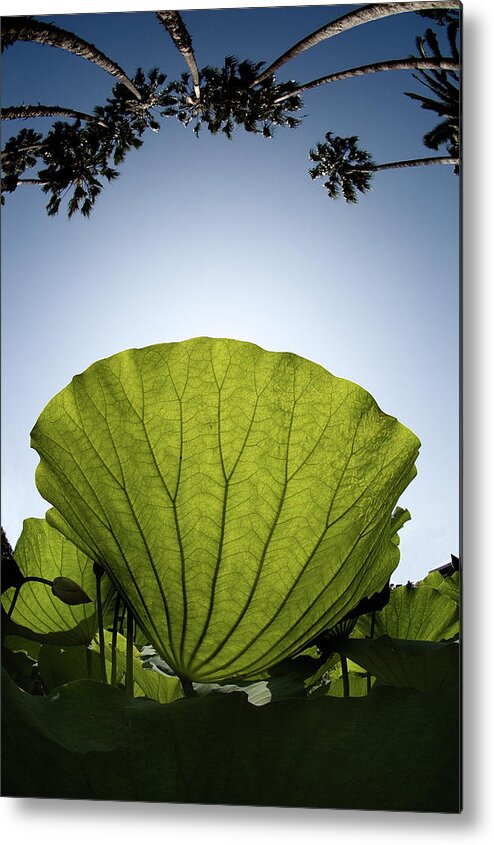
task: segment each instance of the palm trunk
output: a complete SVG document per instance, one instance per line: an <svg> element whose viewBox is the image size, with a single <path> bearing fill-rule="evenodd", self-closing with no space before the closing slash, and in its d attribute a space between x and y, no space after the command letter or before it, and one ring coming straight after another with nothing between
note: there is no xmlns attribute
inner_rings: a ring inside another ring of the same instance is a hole
<svg viewBox="0 0 494 845"><path fill-rule="evenodd" d="M453 58L439 59L426 59L410 58L406 59L391 60L357 67L316 79L299 87L277 99L276 103L282 102L290 97L322 85L358 76L384 71L398 70L429 69L459 70L459 62Z"/></svg>
<svg viewBox="0 0 494 845"><path fill-rule="evenodd" d="M93 115L63 107L37 104L38 105L8 106L1 109L1 116L3 120L28 119L40 117L61 116L71 117L89 122L96 121L99 125L106 126L104 122L98 119Z"/></svg>
<svg viewBox="0 0 494 845"><path fill-rule="evenodd" d="M157 11L156 14L160 22L168 31L175 45L183 56L190 70L195 96L198 101L200 98L200 78L198 68L193 50L191 37L178 11L170 11Z"/></svg>
<svg viewBox="0 0 494 845"><path fill-rule="evenodd" d="M9 45L18 40L23 41L31 41L63 49L91 61L124 84L138 100L142 99L140 94L133 82L129 79L120 66L107 57L92 44L77 36L52 24L25 17L7 17L2 19L2 43Z"/></svg>
<svg viewBox="0 0 494 845"><path fill-rule="evenodd" d="M456 157L446 156L436 156L432 157L415 159L387 163L376 165L370 168L373 172L381 171L391 169L437 164L458 166L460 160Z"/></svg>
<svg viewBox="0 0 494 845"><path fill-rule="evenodd" d="M357 26L392 15L406 12L425 11L432 9L459 9L458 0L451 2L405 2L373 4L364 6L352 12L346 14L329 23L298 42L283 54L256 78L252 85L258 84L273 74L283 65L303 52L327 39Z"/></svg>

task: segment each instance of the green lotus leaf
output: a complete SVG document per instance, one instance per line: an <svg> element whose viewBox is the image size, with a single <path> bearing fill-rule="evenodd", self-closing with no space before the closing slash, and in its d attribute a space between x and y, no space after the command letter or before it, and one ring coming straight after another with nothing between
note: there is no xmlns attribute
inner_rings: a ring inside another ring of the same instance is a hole
<svg viewBox="0 0 494 845"><path fill-rule="evenodd" d="M423 691L433 691L444 687L459 685L459 645L455 643L395 639L385 635L375 639L365 639L351 638L341 642L338 647L342 653L373 675L382 683L387 685L413 688Z"/></svg>
<svg viewBox="0 0 494 845"><path fill-rule="evenodd" d="M87 643L92 640L97 629L96 599L96 584L93 572L93 562L65 537L42 519L29 518L24 521L22 532L14 551L14 557L24 577L41 577L54 583L61 588L73 582L82 591L78 596L86 595L84 604L72 605L65 603L54 594L50 585L29 580L20 587L9 625L9 632L41 642L70 646ZM108 578L104 578L102 586L103 597L108 604L114 592ZM4 610L9 611L15 592L13 588L6 591L2 597Z"/></svg>
<svg viewBox="0 0 494 845"><path fill-rule="evenodd" d="M432 588L449 597L458 605L460 604L460 572L455 572L451 575L444 577L439 571L431 571L417 586L421 587L423 586Z"/></svg>
<svg viewBox="0 0 494 845"><path fill-rule="evenodd" d="M1 657L2 667L19 688L27 692L35 694L40 691L37 682L37 678L36 663L24 650L14 651L3 645L2 644Z"/></svg>
<svg viewBox="0 0 494 845"><path fill-rule="evenodd" d="M48 644L41 645L38 661L38 670L45 692L50 692L62 685L76 680L87 679L102 681L101 669L99 656L85 645L64 647ZM110 669L109 665L108 670L108 678Z"/></svg>
<svg viewBox="0 0 494 845"><path fill-rule="evenodd" d="M321 630L333 626L364 597L381 590L400 560L392 514L398 498L414 476L419 440L394 418L384 414L365 390L294 354L268 352L252 344L226 339L199 338L187 341L129 350L95 363L49 402L32 431L32 444L41 456L35 479L42 495L54 506L49 521L68 536L106 568L151 643L178 675L200 682L256 677L273 665L303 649Z"/></svg>
<svg viewBox="0 0 494 845"><path fill-rule="evenodd" d="M446 594L425 585L425 581L417 586L407 585L398 587L392 590L389 602L381 611L376 612L373 625L371 614L367 614L359 618L353 633L354 636L369 636L372 630L375 637L386 635L393 638L408 640L437 641L453 639L459 635L459 613L457 601Z"/></svg>

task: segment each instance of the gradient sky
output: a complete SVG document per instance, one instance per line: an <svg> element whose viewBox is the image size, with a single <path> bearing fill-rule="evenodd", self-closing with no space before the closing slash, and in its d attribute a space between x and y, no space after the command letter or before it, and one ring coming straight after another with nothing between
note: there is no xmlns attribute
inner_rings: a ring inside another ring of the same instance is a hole
<svg viewBox="0 0 494 845"><path fill-rule="evenodd" d="M458 552L458 223L459 181L449 167L414 168L376 174L373 191L354 206L331 201L320 184L308 178L308 151L330 131L342 136L357 135L378 163L428 155L421 138L438 121L402 93L422 89L410 72L400 71L357 78L322 87L304 94L304 125L294 130L278 129L273 141L237 130L232 141L203 132L197 140L191 129L165 118L160 133L146 135L141 150L129 153L118 180L104 190L89 219L45 216L46 197L33 188L19 188L2 209L2 487L2 523L13 545L27 516L42 516L48 507L35 490L34 473L39 457L29 446L29 432L48 400L95 360L127 348L206 335L247 339L268 349L293 351L366 388L382 408L413 430L422 442L417 476L399 501L413 516L401 532L402 559L394 581L416 580ZM317 6L188 11L182 15L191 33L199 66L222 63L226 54L269 63L293 43L356 5ZM111 94L112 79L88 61L39 44L18 44L4 52L2 104L55 103L89 111ZM295 79L301 83L331 72L374 61L409 56L429 22L414 14L401 14L349 31L308 51L278 71L278 80ZM53 15L48 19L94 43L132 75L139 65L146 69L156 65L173 80L186 68L180 55L152 13ZM3 128L4 140L27 124L12 121ZM49 119L36 123L48 129Z"/></svg>

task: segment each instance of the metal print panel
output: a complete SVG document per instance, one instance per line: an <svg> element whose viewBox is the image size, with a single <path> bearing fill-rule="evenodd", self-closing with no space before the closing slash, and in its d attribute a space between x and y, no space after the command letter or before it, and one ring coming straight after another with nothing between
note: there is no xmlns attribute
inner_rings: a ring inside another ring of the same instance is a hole
<svg viewBox="0 0 494 845"><path fill-rule="evenodd" d="M459 670L460 607L459 488L459 388L460 6L458 2L385 3L3 17L3 304L5 413L2 536L2 791L5 796L450 813L460 813Z"/></svg>

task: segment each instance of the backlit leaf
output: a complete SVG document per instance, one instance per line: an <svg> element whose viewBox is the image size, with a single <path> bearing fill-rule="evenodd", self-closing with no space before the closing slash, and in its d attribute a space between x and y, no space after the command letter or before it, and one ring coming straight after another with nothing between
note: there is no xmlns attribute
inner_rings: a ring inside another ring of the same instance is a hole
<svg viewBox="0 0 494 845"><path fill-rule="evenodd" d="M91 642L97 628L95 578L93 572L93 562L64 536L48 524L46 520L30 518L24 521L23 530L15 548L14 557L24 577L40 577L67 586L67 580L79 586L89 600L82 604L74 605L67 604L55 596L50 586L43 583L28 581L21 586L12 615L8 631L42 642L70 646ZM2 603L5 610L9 610L14 594L13 588L6 591L2 597ZM103 582L104 597L109 601L113 591L106 577Z"/></svg>
<svg viewBox="0 0 494 845"><path fill-rule="evenodd" d="M49 402L32 431L32 444L42 457L35 476L41 494L54 505L49 520L63 532L65 526L107 571L130 605L140 628L177 674L202 682L257 676L271 666L303 649L320 630L333 626L364 597L381 590L399 561L399 550L393 539L392 513L398 499L414 475L419 441L394 418L383 413L366 391L293 354L267 352L252 344L229 340L202 338L123 352L94 364Z"/></svg>
<svg viewBox="0 0 494 845"><path fill-rule="evenodd" d="M392 590L389 602L382 610L376 612L373 627L375 637L386 635L393 638L408 640L423 640L436 641L452 639L459 635L459 614L457 601L445 594L427 586L424 582L417 586L407 585L398 587ZM368 614L360 617L354 630L353 636L369 636L372 626L372 616Z"/></svg>
<svg viewBox="0 0 494 845"><path fill-rule="evenodd" d="M457 571L448 576L444 577L439 571L432 571L422 580L418 586L430 587L449 597L459 606L460 601L460 573Z"/></svg>

